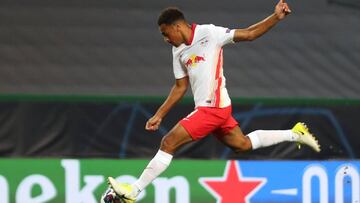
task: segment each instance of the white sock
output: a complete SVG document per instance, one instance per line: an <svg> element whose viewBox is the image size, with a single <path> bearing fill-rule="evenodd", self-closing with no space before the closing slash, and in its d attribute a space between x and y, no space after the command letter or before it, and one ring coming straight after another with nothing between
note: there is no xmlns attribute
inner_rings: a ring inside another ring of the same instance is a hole
<svg viewBox="0 0 360 203"><path fill-rule="evenodd" d="M173 156L170 154L163 151L159 150L152 160L149 163L137 181L136 181L132 184L135 188L135 189L131 195L133 197L135 197L145 188L156 178L164 171L165 171L170 164L171 161Z"/></svg>
<svg viewBox="0 0 360 203"><path fill-rule="evenodd" d="M263 147L265 147L277 144L286 141L294 142L298 140L299 136L299 135L295 133L291 130L257 130L252 132L247 135L250 139L252 144L252 149L254 150Z"/></svg>

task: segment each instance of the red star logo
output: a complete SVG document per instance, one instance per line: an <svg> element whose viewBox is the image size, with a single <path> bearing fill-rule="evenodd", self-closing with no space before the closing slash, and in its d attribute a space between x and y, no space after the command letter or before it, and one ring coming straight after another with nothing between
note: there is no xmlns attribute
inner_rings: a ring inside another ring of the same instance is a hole
<svg viewBox="0 0 360 203"><path fill-rule="evenodd" d="M204 177L199 179L199 181L212 195L216 197L218 203L250 203L250 198L268 181L264 178L257 178L243 177L239 166L236 161L232 160L227 163L226 168L224 172L224 177Z"/></svg>

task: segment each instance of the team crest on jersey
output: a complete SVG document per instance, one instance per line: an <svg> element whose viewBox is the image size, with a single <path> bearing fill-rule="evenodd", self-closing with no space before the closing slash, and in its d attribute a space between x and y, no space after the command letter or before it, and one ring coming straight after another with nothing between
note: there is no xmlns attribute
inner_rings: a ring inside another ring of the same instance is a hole
<svg viewBox="0 0 360 203"><path fill-rule="evenodd" d="M189 68L191 67L192 68L196 67L198 64L205 61L205 57L204 56L200 56L193 54L188 58L188 59L185 64L186 67Z"/></svg>

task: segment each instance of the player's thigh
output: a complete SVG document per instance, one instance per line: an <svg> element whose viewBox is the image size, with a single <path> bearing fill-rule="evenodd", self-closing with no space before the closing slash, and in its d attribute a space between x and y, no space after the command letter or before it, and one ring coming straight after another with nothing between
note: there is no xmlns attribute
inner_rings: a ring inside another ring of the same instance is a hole
<svg viewBox="0 0 360 203"><path fill-rule="evenodd" d="M180 147L185 144L190 142L193 140L189 133L187 132L183 126L178 123L162 138L160 149L169 153L173 153L174 152Z"/></svg>
<svg viewBox="0 0 360 203"><path fill-rule="evenodd" d="M223 143L235 151L246 151L251 149L251 142L249 138L243 134L243 133L238 125L232 129L225 133L223 132L218 132L216 133L216 137Z"/></svg>

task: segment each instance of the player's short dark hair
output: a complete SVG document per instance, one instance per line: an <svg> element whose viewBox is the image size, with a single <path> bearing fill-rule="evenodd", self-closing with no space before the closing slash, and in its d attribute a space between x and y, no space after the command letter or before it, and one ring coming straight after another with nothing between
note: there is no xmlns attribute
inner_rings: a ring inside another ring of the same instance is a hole
<svg viewBox="0 0 360 203"><path fill-rule="evenodd" d="M158 24L159 26L162 24L170 25L179 20L185 20L185 18L183 14L178 8L174 7L167 7L169 8L165 8L161 13L158 18Z"/></svg>

